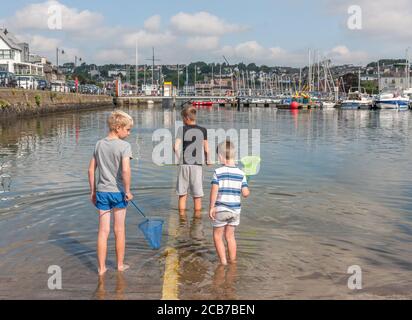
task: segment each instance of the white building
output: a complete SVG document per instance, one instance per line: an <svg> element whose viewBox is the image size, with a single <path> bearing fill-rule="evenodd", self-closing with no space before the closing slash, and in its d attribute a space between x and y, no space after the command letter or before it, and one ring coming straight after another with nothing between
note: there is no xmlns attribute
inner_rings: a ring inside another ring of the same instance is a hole
<svg viewBox="0 0 412 320"><path fill-rule="evenodd" d="M126 77L127 73L126 70L109 70L108 73L108 77L119 77L117 76L122 75L124 77Z"/></svg>
<svg viewBox="0 0 412 320"><path fill-rule="evenodd" d="M31 75L42 76L44 75L43 68L43 64L38 64L30 63L30 59L29 46L27 43L21 43L6 29L0 29L0 71L5 71L13 73L17 75Z"/></svg>
<svg viewBox="0 0 412 320"><path fill-rule="evenodd" d="M404 77L395 76L391 77L387 77L385 76L386 77L382 77L381 76L379 85L381 90L399 90L406 89L410 88L410 84L408 84L406 78Z"/></svg>

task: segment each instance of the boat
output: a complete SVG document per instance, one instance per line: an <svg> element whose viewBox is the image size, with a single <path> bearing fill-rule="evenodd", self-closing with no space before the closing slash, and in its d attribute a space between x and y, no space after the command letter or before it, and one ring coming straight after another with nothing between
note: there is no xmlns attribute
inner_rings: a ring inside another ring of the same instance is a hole
<svg viewBox="0 0 412 320"><path fill-rule="evenodd" d="M328 109L335 108L336 104L335 102L327 101L322 101L321 103L321 107L324 109Z"/></svg>
<svg viewBox="0 0 412 320"><path fill-rule="evenodd" d="M250 101L251 104L264 104L266 103L266 99L260 98L252 98Z"/></svg>
<svg viewBox="0 0 412 320"><path fill-rule="evenodd" d="M212 106L213 104L213 102L211 101L193 101L192 104L194 106Z"/></svg>
<svg viewBox="0 0 412 320"><path fill-rule="evenodd" d="M407 88L409 89L404 90L403 94L409 98L409 106L412 110L412 88Z"/></svg>
<svg viewBox="0 0 412 320"><path fill-rule="evenodd" d="M379 109L390 109L405 110L409 108L410 98L406 96L399 95L395 93L383 93L379 94L375 102L375 106Z"/></svg>
<svg viewBox="0 0 412 320"><path fill-rule="evenodd" d="M373 101L371 97L367 94L365 89L363 88L356 88L356 91L354 88L350 88L347 99L342 101L340 108L345 109L371 109L373 104Z"/></svg>

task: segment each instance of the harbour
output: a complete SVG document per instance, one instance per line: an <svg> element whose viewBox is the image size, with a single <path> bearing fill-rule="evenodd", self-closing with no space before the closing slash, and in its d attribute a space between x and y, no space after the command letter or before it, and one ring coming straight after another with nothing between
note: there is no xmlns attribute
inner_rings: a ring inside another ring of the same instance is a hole
<svg viewBox="0 0 412 320"><path fill-rule="evenodd" d="M0 23L0 300L139 300L132 313L145 318L218 316L259 318L263 313L276 315L280 309L264 300L412 300L412 101L411 58L412 2L403 0L321 1L171 1L167 3L122 1L114 3L61 0L23 0L1 3ZM285 312L304 310L288 303ZM112 312L125 311L115 303L109 306ZM105 306L99 302L94 306L107 316ZM59 312L80 310L64 305ZM347 313L357 314L348 304Z"/></svg>
<svg viewBox="0 0 412 320"><path fill-rule="evenodd" d="M210 236L211 226L205 212L198 221L189 213L186 220L179 220L173 187L176 177L176 167L159 167L152 162L152 133L158 128L173 129L175 120L179 120L179 109L150 108L134 106L124 109L137 121L130 140L136 160L132 165L133 191L138 203L153 216L162 217L166 222L161 251L152 251L146 246L142 235L135 231L140 217L130 209L127 218L127 257L132 269L123 275L113 271L114 251L109 249L109 273L103 281L96 275L95 248L96 213L88 198L87 182L84 173L94 142L106 132L106 118L112 109L50 115L1 125L2 173L11 176L10 190L0 193L1 298L48 299L159 299L166 297L177 299L278 299L323 299L410 299L410 243L412 224L410 217L412 210L409 183L412 171L410 167L412 118L410 113L390 110L285 110L270 108L199 108L199 122L209 128L232 126L238 129L261 127L261 149L263 161L260 173L251 180L252 196L245 202L238 236L239 260L236 268L222 268L218 266ZM361 265L364 275L363 288L360 292L348 289L348 266ZM51 265L60 265L63 273L63 290L47 289L47 268ZM204 187L207 191L214 167L205 169Z"/></svg>

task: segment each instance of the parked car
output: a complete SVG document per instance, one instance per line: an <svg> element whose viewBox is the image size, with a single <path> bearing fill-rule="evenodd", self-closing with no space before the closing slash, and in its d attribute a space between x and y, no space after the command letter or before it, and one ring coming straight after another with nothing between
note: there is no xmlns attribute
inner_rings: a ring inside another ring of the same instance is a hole
<svg viewBox="0 0 412 320"><path fill-rule="evenodd" d="M65 93L69 92L69 89L67 85L64 81L55 80L55 81L51 83L51 91L58 92L65 92Z"/></svg>
<svg viewBox="0 0 412 320"><path fill-rule="evenodd" d="M69 92L76 93L76 88L75 81L73 80L68 80L66 83L69 89Z"/></svg>
<svg viewBox="0 0 412 320"><path fill-rule="evenodd" d="M4 71L0 71L0 87L15 87L16 85L16 79L13 73L8 72Z"/></svg>
<svg viewBox="0 0 412 320"><path fill-rule="evenodd" d="M42 79L38 79L37 82L37 90L48 90L50 89L50 85L49 84L46 80Z"/></svg>
<svg viewBox="0 0 412 320"><path fill-rule="evenodd" d="M17 86L18 88L27 89L33 90L37 88L38 83L34 76L16 76L16 80Z"/></svg>

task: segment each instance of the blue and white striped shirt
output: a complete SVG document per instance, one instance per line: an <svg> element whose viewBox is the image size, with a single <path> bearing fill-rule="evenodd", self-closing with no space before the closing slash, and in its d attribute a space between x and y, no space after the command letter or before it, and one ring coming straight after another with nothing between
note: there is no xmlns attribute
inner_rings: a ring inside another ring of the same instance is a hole
<svg viewBox="0 0 412 320"><path fill-rule="evenodd" d="M241 210L241 192L242 188L248 187L246 177L243 171L236 167L223 166L215 170L213 176L212 184L218 185L219 187L216 203L215 204L216 208L216 212L227 211L235 212L240 214Z"/></svg>

